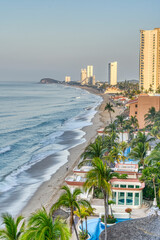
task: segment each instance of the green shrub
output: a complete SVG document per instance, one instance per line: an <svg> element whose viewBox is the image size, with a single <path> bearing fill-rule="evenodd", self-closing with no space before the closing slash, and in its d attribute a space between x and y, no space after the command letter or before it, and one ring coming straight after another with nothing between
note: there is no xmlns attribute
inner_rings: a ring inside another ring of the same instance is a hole
<svg viewBox="0 0 160 240"><path fill-rule="evenodd" d="M107 223L110 224L112 224L116 222L117 221L116 218L115 219L113 215L109 215L107 219ZM104 215L102 215L101 220L104 224Z"/></svg>
<svg viewBox="0 0 160 240"><path fill-rule="evenodd" d="M145 188L143 190L143 198L147 200L153 200L154 198L154 190L152 186L149 186L146 182Z"/></svg>
<svg viewBox="0 0 160 240"><path fill-rule="evenodd" d="M88 234L84 229L83 233L82 231L80 231L79 236L80 240L86 240L88 238Z"/></svg>

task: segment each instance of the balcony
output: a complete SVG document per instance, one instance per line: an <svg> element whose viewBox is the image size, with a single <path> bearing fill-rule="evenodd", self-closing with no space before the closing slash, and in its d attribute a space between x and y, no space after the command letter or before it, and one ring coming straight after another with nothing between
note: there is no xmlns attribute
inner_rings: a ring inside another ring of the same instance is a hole
<svg viewBox="0 0 160 240"><path fill-rule="evenodd" d="M83 185L86 180L86 178L79 176L75 174L73 175L69 175L71 176L66 177L65 181L68 185L83 186Z"/></svg>
<svg viewBox="0 0 160 240"><path fill-rule="evenodd" d="M92 168L92 166L83 166L79 168L77 167L76 167L72 170L76 173L85 173L89 172Z"/></svg>

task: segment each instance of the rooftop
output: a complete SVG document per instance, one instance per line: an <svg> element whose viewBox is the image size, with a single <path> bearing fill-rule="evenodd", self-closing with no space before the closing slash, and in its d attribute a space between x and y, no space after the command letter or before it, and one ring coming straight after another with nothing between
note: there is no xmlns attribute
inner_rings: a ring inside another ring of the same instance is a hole
<svg viewBox="0 0 160 240"><path fill-rule="evenodd" d="M86 180L87 179L78 175L74 174L75 175L71 175L65 178L66 183L69 185L83 185Z"/></svg>
<svg viewBox="0 0 160 240"><path fill-rule="evenodd" d="M136 219L123 222L117 224L112 226L107 229L108 238L106 239L111 240L160 240L160 217L158 216L153 215L144 218ZM104 230L101 234L99 239L102 240L104 239Z"/></svg>
<svg viewBox="0 0 160 240"><path fill-rule="evenodd" d="M86 173L92 169L92 166L83 166L79 168L77 167L74 168L73 171L78 173L82 172L80 173Z"/></svg>

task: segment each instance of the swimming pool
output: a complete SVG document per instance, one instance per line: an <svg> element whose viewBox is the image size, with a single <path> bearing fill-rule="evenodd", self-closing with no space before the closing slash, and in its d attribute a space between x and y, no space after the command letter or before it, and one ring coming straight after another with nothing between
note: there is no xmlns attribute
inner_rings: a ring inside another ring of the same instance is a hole
<svg viewBox="0 0 160 240"><path fill-rule="evenodd" d="M95 219L91 219L87 220L87 224L88 232L90 236L89 240L98 240L99 238L100 233L105 229L105 227L103 223L102 224L100 218L93 218ZM117 218L116 224L117 223L129 220L131 219L126 218L128 219ZM83 222L83 226L84 230L86 229L85 222L84 220ZM108 225L107 227L109 227Z"/></svg>
<svg viewBox="0 0 160 240"><path fill-rule="evenodd" d="M129 158L124 162L127 163L131 163L138 164L139 160L134 160ZM131 151L131 147L130 147L126 148L126 150L124 152L124 156L127 157Z"/></svg>

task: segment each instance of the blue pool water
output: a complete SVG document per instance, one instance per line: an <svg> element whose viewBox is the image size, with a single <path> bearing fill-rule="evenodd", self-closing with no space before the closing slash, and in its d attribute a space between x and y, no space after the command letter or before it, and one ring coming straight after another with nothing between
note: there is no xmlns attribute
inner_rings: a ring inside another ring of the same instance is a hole
<svg viewBox="0 0 160 240"><path fill-rule="evenodd" d="M99 238L100 233L105 229L105 227L103 223L102 224L100 218L97 218L93 219L87 220L87 224L88 232L90 236L89 240L98 240ZM116 223L122 222L125 221L130 220L129 218L125 219L119 218L117 218L117 222ZM86 229L85 225L85 221L84 220L83 225L84 230Z"/></svg>
<svg viewBox="0 0 160 240"><path fill-rule="evenodd" d="M138 164L139 160L134 160L129 158L124 162L127 163L131 163ZM127 157L131 151L131 147L129 147L125 150L124 155L126 157Z"/></svg>

